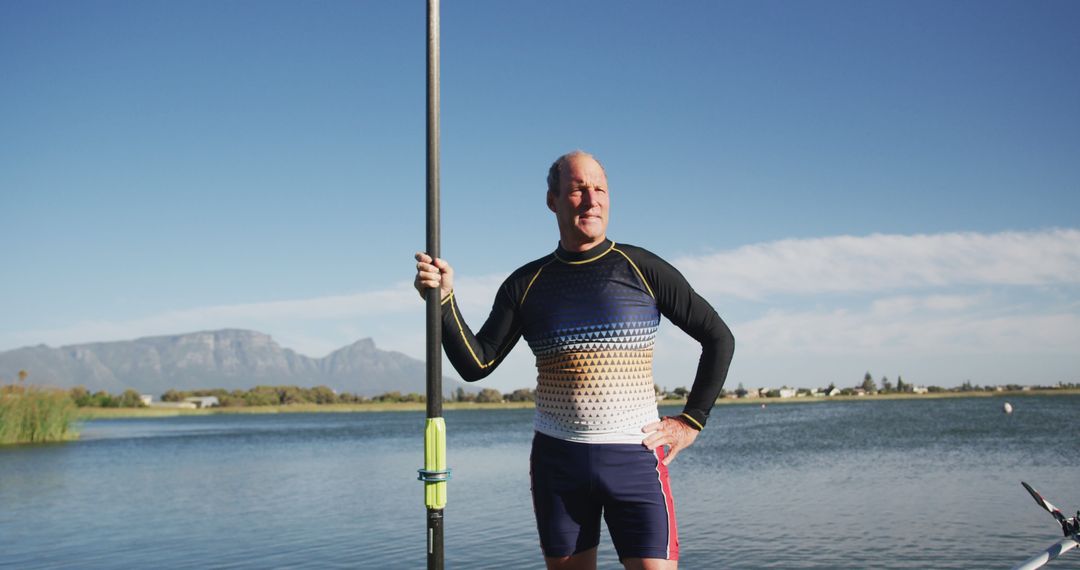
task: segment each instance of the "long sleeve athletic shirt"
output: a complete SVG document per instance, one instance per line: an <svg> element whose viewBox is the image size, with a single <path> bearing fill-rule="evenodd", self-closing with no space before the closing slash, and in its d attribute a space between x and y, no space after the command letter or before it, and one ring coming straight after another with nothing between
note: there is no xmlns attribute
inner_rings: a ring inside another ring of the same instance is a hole
<svg viewBox="0 0 1080 570"><path fill-rule="evenodd" d="M443 299L443 345L452 364L466 381L476 381L491 373L521 337L525 338L536 358L537 375L535 430L560 439L590 443L641 443L643 436L641 428L658 417L652 370L652 353L661 314L700 343L703 351L681 420L701 430L723 385L734 350L734 338L726 324L675 268L645 249L607 240L582 253L557 250L516 270L501 284L488 319L475 335L463 319L453 292Z"/></svg>

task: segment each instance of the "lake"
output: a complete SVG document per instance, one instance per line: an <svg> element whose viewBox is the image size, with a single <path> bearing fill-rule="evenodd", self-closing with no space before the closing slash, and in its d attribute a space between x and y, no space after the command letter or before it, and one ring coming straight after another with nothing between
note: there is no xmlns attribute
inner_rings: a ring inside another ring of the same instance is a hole
<svg viewBox="0 0 1080 570"><path fill-rule="evenodd" d="M1011 397L1015 413L1002 414L1002 398L970 398L718 406L704 433L671 466L684 568L1008 568L1061 538L1058 526L1019 485L1024 479L1069 514L1080 505L1080 439L1075 435L1080 396ZM422 412L196 416L155 419L99 420L83 423L80 442L0 448L0 568L425 568L425 509L416 471L422 465ZM528 465L532 410L446 411L452 473L446 517L446 564L448 568L543 568L529 496ZM600 547L600 568L621 568L606 533ZM1080 554L1070 552L1047 568L1080 568Z"/></svg>

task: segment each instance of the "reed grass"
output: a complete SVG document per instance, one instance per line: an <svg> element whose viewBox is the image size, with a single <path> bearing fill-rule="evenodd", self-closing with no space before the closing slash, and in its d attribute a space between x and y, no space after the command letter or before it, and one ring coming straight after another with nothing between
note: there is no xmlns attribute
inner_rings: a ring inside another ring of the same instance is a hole
<svg viewBox="0 0 1080 570"><path fill-rule="evenodd" d="M64 441L76 439L78 435L74 427L77 416L77 407L65 391L24 385L0 385L0 444L39 443Z"/></svg>

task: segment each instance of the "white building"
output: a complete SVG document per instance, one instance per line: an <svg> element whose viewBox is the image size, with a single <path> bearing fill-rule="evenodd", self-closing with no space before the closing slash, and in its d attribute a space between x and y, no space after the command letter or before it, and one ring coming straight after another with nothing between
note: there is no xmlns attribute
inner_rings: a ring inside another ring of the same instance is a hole
<svg viewBox="0 0 1080 570"><path fill-rule="evenodd" d="M207 396L203 397L189 397L184 399L185 402L189 402L195 404L196 407L203 408L215 407L220 405L219 399L214 396Z"/></svg>

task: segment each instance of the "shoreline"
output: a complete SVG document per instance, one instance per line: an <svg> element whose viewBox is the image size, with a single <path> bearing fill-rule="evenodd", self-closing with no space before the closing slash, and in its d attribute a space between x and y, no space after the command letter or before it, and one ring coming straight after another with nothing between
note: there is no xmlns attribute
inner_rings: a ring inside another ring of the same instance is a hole
<svg viewBox="0 0 1080 570"><path fill-rule="evenodd" d="M420 412L426 410L426 404L422 402L401 403L325 404L305 404L245 407L219 407L203 409L147 408L78 408L76 420L80 422L100 419L161 418L184 416L204 416L226 414L335 413ZM717 400L716 406L772 404L788 405L793 404L810 404L826 402L862 402L882 400L902 400L960 398L989 398L1080 395L1080 389L1062 389L990 392L977 391L967 392L944 392L924 394L895 393L863 396L802 397L782 398L726 398ZM473 402L444 402L443 410L499 410L530 409L534 407L534 402L477 403ZM685 405L685 399L667 399L657 402L660 407Z"/></svg>

